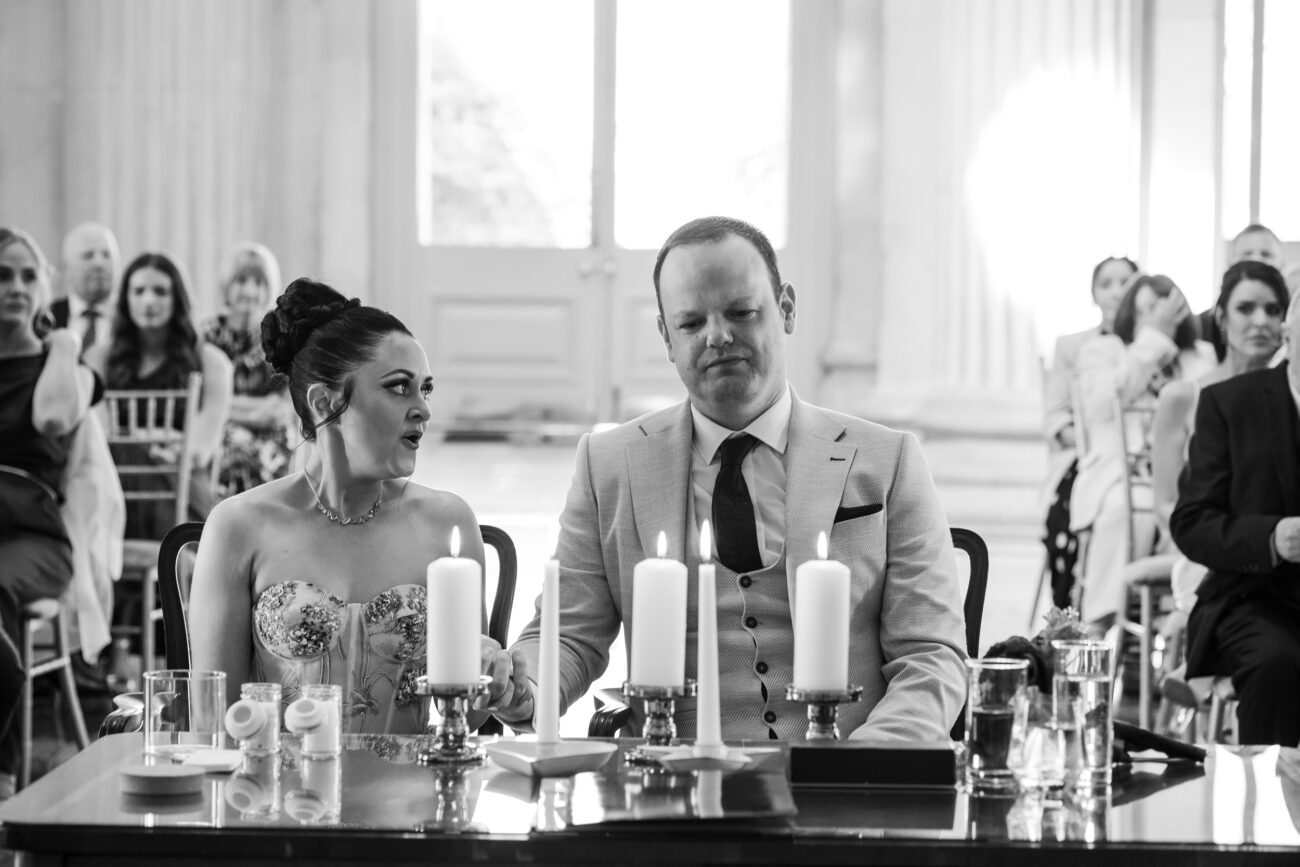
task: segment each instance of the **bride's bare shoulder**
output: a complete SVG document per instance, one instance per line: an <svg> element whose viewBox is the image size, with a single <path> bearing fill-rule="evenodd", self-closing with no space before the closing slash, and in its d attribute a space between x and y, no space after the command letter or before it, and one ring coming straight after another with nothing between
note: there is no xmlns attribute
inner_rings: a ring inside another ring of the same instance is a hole
<svg viewBox="0 0 1300 867"><path fill-rule="evenodd" d="M431 517L447 519L475 518L472 509L459 495L449 491L431 488L412 481L406 484L402 497L410 502L413 507L422 513Z"/></svg>
<svg viewBox="0 0 1300 867"><path fill-rule="evenodd" d="M296 474L268 482L223 500L215 506L208 519L209 523L215 522L247 531L263 527L282 526L285 520L300 512L309 504L305 500L301 474Z"/></svg>

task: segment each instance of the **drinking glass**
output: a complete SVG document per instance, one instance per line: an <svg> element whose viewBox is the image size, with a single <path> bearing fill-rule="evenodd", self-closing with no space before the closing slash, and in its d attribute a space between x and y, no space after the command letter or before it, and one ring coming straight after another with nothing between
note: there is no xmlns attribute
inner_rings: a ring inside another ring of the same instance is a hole
<svg viewBox="0 0 1300 867"><path fill-rule="evenodd" d="M1052 642L1054 660L1053 699L1054 714L1073 721L1074 727L1066 730L1066 781L1068 785L1084 788L1104 788L1111 784L1112 718L1111 702L1113 650L1108 642L1096 640L1057 640Z"/></svg>
<svg viewBox="0 0 1300 867"><path fill-rule="evenodd" d="M1065 760L1069 733L1075 726L1072 712L1058 715L1051 695L1040 694L1036 687L1028 687L1027 712L1023 718L1015 718L1009 763L1014 775L1022 790L1054 790L1062 787L1065 779Z"/></svg>
<svg viewBox="0 0 1300 867"><path fill-rule="evenodd" d="M144 672L144 749L146 754L169 758L178 761L197 751L221 748L224 735L223 726L226 705L226 672L183 669L169 669Z"/></svg>
<svg viewBox="0 0 1300 867"><path fill-rule="evenodd" d="M1021 726L1027 711L1027 659L966 659L968 687L965 740L962 755L964 783L974 792L1006 792L1015 790L1016 782L1009 762L1013 730L1019 720Z"/></svg>
<svg viewBox="0 0 1300 867"><path fill-rule="evenodd" d="M339 755L341 751L341 714L342 686L331 684L314 684L301 687L301 697L291 704L285 714L286 727L302 736L301 751L304 756L314 758L326 758Z"/></svg>
<svg viewBox="0 0 1300 867"><path fill-rule="evenodd" d="M280 683L264 683L250 682L242 685L240 691L241 699L227 710L225 717L226 728L230 735L238 741L241 749L246 753L269 753L279 751L280 708L282 687Z"/></svg>

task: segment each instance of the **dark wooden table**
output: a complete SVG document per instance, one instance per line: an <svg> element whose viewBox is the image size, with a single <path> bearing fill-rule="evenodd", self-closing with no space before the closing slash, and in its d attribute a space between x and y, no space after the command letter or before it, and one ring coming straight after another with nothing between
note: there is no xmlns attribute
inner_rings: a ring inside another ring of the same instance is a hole
<svg viewBox="0 0 1300 867"><path fill-rule="evenodd" d="M1274 749L1244 760L1240 752L1220 751L1202 765L1136 763L1104 797L1056 806L1029 799L972 797L949 789L787 789L778 759L774 771L713 778L711 793L698 775L653 777L613 762L604 773L539 784L488 764L461 776L447 775L411 762L411 739L351 739L337 766L340 793L338 819L305 825L290 814L301 806L302 762L284 761L268 815L240 814L236 780L229 775L208 775L202 793L187 800L142 801L122 794L119 767L142 762L139 734L110 735L0 807L2 846L20 851L20 864L268 864L285 860L331 863L369 861L418 864L735 864L1034 865L1300 864L1300 752ZM602 821L632 812L653 821Z"/></svg>

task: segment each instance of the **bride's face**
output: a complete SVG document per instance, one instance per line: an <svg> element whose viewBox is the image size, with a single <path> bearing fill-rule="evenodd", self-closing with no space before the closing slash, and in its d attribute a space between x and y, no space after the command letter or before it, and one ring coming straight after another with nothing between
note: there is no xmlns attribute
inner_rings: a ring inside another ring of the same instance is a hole
<svg viewBox="0 0 1300 867"><path fill-rule="evenodd" d="M348 408L340 417L338 422L348 460L354 475L378 478L397 478L409 476L414 472L420 442L430 417L428 400L433 388L433 382L426 354L418 342L408 335L395 332L388 335L378 346L372 359L359 367L352 377L352 391Z"/></svg>

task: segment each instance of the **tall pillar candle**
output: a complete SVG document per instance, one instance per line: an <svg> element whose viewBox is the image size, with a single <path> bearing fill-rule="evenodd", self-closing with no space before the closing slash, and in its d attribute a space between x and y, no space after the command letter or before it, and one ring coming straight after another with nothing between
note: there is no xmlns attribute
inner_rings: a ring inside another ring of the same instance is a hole
<svg viewBox="0 0 1300 867"><path fill-rule="evenodd" d="M541 639L539 658L538 687L535 712L535 727L538 743L553 744L559 742L559 586L559 561L551 558L546 563L542 596Z"/></svg>
<svg viewBox="0 0 1300 867"><path fill-rule="evenodd" d="M698 593L697 616L698 624L697 677L698 714L696 748L718 747L722 745L720 718L720 700L717 631L715 567L712 562L712 536L710 524L706 519L700 531L700 565L698 571Z"/></svg>
<svg viewBox="0 0 1300 867"><path fill-rule="evenodd" d="M636 686L682 687L685 683L685 645L687 568L682 562L666 558L667 546L666 535L661 532L658 538L658 557L641 561L633 569L633 592L632 643L629 681Z"/></svg>
<svg viewBox="0 0 1300 867"><path fill-rule="evenodd" d="M841 691L848 688L848 651L850 570L844 563L827 559L828 545L824 531L818 538L818 559L805 562L797 568L795 580L795 611L794 686L806 690Z"/></svg>
<svg viewBox="0 0 1300 867"><path fill-rule="evenodd" d="M427 681L431 684L463 684L476 683L480 675L480 633L482 613L482 581L480 564L472 559L459 557L460 532L457 526L452 530L450 556L435 560L427 566L427 617L428 629L427 652Z"/></svg>

